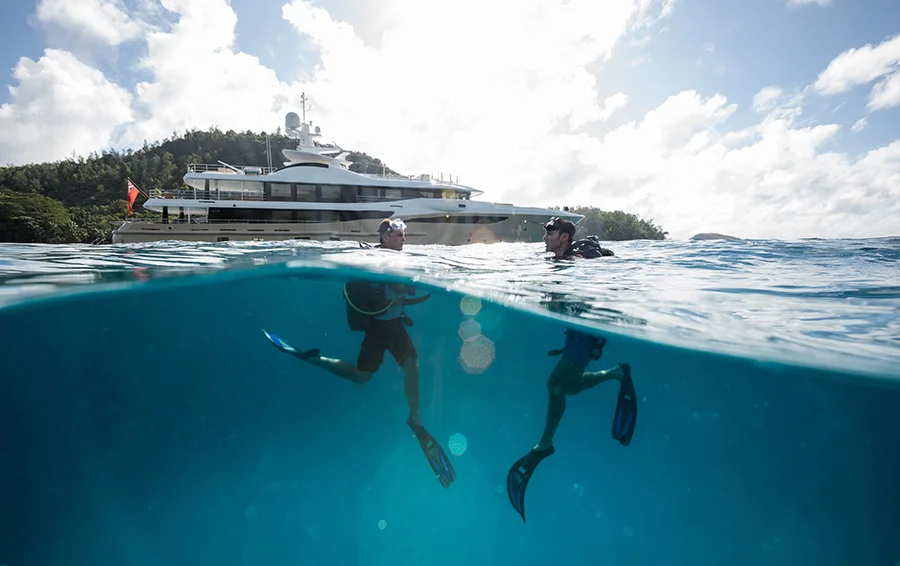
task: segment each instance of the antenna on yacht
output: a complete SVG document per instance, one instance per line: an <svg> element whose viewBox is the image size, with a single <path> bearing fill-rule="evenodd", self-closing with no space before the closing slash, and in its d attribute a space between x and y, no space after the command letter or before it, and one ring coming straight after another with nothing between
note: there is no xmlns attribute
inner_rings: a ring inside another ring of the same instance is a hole
<svg viewBox="0 0 900 566"><path fill-rule="evenodd" d="M302 116L304 125L306 122L306 114L308 99L305 94L305 92L301 94L301 96Z"/></svg>

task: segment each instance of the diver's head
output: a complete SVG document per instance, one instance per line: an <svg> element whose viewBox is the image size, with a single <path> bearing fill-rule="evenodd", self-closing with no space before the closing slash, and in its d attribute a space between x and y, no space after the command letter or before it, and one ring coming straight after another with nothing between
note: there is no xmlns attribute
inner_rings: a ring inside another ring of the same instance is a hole
<svg viewBox="0 0 900 566"><path fill-rule="evenodd" d="M378 231L380 242L382 247L398 251L402 251L405 241L405 234L406 224L400 219L394 219L386 218L379 224Z"/></svg>
<svg viewBox="0 0 900 566"><path fill-rule="evenodd" d="M544 226L545 231L544 240L546 247L546 251L552 252L558 257L565 254L572 242L575 232L575 226L571 221L554 217Z"/></svg>

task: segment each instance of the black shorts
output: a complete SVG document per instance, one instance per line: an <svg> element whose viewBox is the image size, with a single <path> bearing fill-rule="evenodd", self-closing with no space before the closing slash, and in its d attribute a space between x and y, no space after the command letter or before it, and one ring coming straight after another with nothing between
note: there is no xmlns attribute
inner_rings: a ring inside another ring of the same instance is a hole
<svg viewBox="0 0 900 566"><path fill-rule="evenodd" d="M357 363L358 370L375 373L382 364L385 351L390 351L398 365L402 366L407 360L417 358L417 353L401 318L385 321L375 319L370 321L368 327L365 332Z"/></svg>

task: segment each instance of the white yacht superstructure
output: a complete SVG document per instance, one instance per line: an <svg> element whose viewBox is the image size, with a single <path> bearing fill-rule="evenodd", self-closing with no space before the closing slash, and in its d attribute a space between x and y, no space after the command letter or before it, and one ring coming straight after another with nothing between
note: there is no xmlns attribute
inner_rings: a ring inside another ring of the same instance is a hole
<svg viewBox="0 0 900 566"><path fill-rule="evenodd" d="M337 146L317 144L320 129L306 122L304 101L304 120L292 112L286 115L286 134L298 141L296 149L282 150L288 161L281 167L235 167L221 162L215 165L189 164L184 179L187 189L152 193L142 207L163 213L160 221L127 220L113 232L113 243L128 243L164 240L213 241L305 239L316 240L349 240L378 243L377 226L383 218L400 218L407 224L406 243L455 245L514 241L537 242L543 238L542 226L554 215L578 222L583 216L565 211L472 200L482 191L426 175L407 177L355 173L349 169L348 153Z"/></svg>

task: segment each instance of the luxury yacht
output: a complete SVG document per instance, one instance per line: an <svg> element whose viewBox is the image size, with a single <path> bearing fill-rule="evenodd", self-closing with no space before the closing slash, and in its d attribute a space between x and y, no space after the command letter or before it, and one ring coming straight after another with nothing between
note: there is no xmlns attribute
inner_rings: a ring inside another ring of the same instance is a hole
<svg viewBox="0 0 900 566"><path fill-rule="evenodd" d="M347 240L378 243L377 227L383 218L401 218L407 225L407 244L432 244L455 245L501 242L537 242L543 238L542 226L554 215L578 223L584 216L565 211L475 200L483 191L427 175L409 176L357 173L350 170L349 153L336 145L317 143L322 131L306 121L304 100L303 120L293 111L285 117L286 136L298 141L296 148L281 151L287 160L282 167L237 167L221 162L217 164L189 164L184 179L186 188L174 191L152 191L142 207L161 213L161 218L149 221L132 219L123 222L113 233L113 243L129 243L165 240L207 241L248 241L298 239L321 240Z"/></svg>

